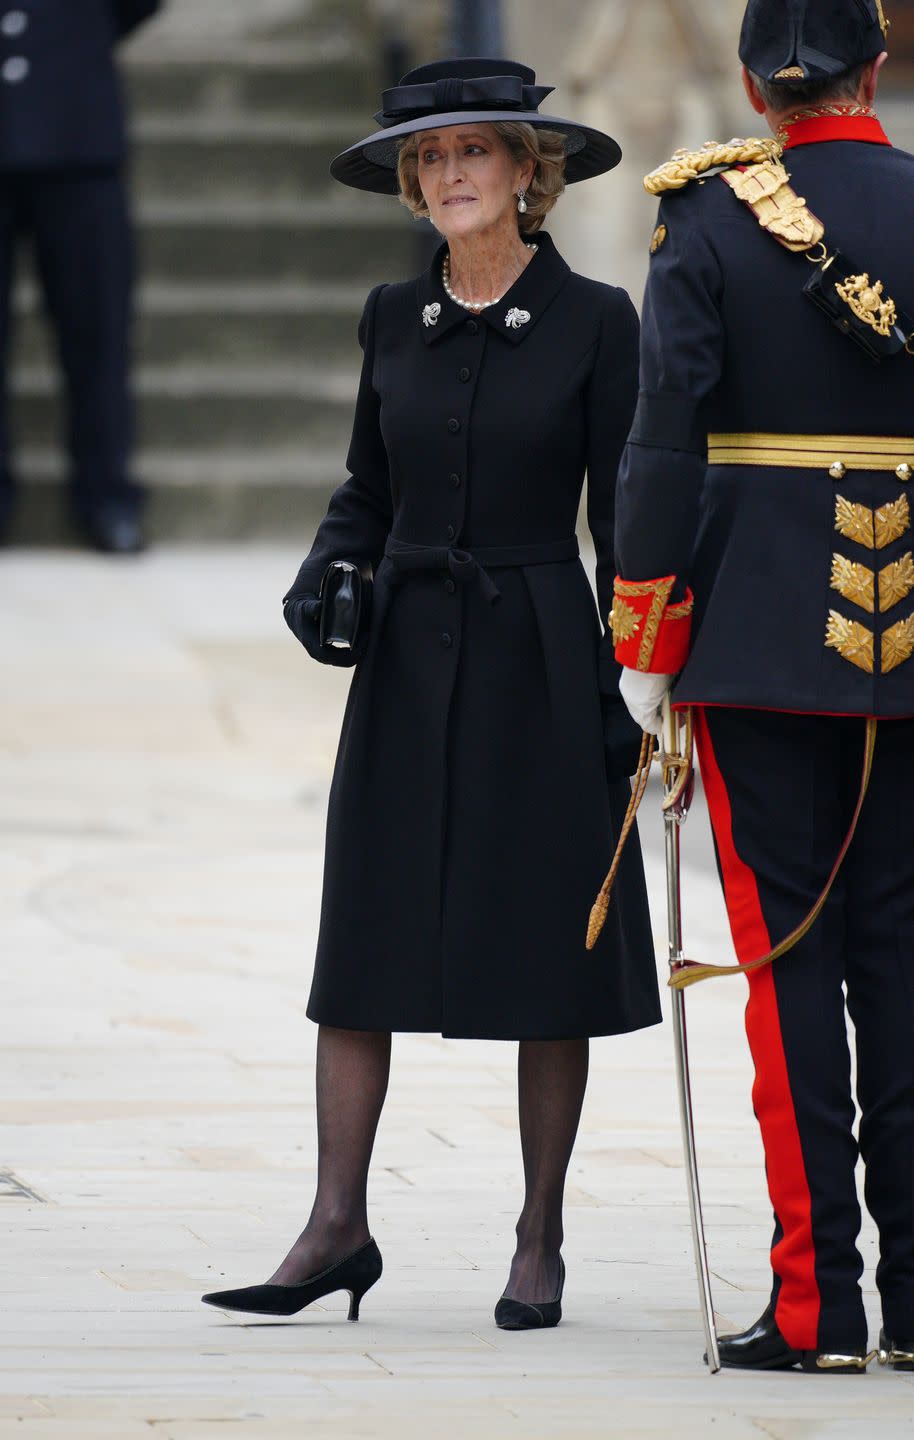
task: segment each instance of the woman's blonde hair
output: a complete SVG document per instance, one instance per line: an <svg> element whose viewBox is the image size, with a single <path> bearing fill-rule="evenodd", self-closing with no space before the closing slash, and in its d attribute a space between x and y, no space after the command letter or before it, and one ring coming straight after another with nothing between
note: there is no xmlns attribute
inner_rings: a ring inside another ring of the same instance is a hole
<svg viewBox="0 0 914 1440"><path fill-rule="evenodd" d="M565 188L566 154L564 136L559 132L517 121L494 121L492 126L518 163L534 158L535 169L525 195L527 207L526 213L518 215L519 228L522 235L533 235L539 230ZM414 218L428 218L429 214L418 178L418 132L399 141L398 177L400 201L409 209Z"/></svg>

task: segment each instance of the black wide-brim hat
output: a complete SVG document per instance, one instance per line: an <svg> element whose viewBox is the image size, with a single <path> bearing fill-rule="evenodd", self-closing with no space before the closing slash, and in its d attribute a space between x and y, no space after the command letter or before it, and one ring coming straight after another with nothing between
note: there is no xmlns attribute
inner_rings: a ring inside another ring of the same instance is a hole
<svg viewBox="0 0 914 1440"><path fill-rule="evenodd" d="M882 0L749 0L743 24L739 50L740 58L749 70L766 81L784 84L833 78L873 59L885 49L888 28Z"/></svg>
<svg viewBox="0 0 914 1440"><path fill-rule="evenodd" d="M617 166L623 153L616 141L604 133L574 121L539 113L539 106L555 87L536 85L535 71L516 62L489 58L462 58L425 65L408 73L397 86L382 92L382 109L375 117L381 129L338 155L329 166L332 176L348 186L377 193L398 194L397 166L400 140L409 135L433 128L504 121L522 122L561 133L566 139L566 183L573 183L605 173Z"/></svg>

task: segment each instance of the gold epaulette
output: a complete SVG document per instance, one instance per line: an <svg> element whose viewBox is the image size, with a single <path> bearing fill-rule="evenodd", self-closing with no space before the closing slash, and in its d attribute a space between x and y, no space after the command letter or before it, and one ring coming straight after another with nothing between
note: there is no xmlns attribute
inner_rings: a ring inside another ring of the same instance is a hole
<svg viewBox="0 0 914 1440"><path fill-rule="evenodd" d="M671 159L644 177L644 187L648 193L655 196L682 188L708 171L742 164L751 165L766 161L779 161L782 149L774 138L734 139L724 144L710 140L698 151L677 150Z"/></svg>

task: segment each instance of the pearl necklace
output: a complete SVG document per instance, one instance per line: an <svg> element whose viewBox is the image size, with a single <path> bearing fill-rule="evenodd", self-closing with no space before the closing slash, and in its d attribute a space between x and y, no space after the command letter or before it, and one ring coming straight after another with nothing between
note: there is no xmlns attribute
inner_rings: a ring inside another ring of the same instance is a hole
<svg viewBox="0 0 914 1440"><path fill-rule="evenodd" d="M442 279L443 287L449 299L462 308L477 313L500 303L506 293L488 302L481 302L477 303L466 301L455 294L450 285L450 255L448 254L444 257L442 269ZM531 256L538 252L538 244L525 242L525 248L531 252Z"/></svg>

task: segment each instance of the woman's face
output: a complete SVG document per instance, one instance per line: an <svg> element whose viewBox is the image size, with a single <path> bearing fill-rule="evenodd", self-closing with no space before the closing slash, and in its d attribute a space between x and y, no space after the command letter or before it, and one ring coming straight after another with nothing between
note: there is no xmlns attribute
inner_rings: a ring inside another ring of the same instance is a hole
<svg viewBox="0 0 914 1440"><path fill-rule="evenodd" d="M432 222L437 230L447 239L467 237L510 224L517 228L517 191L529 185L534 166L533 159L519 165L491 123L446 127L421 133L418 138L418 179Z"/></svg>

